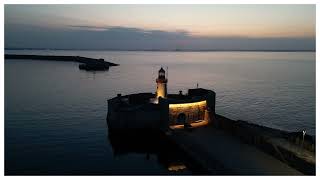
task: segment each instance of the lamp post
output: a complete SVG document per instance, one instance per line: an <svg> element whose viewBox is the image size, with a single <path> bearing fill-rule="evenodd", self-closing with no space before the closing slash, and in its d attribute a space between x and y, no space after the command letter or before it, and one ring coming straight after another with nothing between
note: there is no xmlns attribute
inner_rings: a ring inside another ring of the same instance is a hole
<svg viewBox="0 0 320 180"><path fill-rule="evenodd" d="M303 146L304 142L304 138L306 134L306 130L303 130L302 133L303 137L302 135L302 141L300 146L299 153L302 153Z"/></svg>
<svg viewBox="0 0 320 180"><path fill-rule="evenodd" d="M306 134L306 130L303 130L302 133L303 133L302 146L303 148L304 138Z"/></svg>

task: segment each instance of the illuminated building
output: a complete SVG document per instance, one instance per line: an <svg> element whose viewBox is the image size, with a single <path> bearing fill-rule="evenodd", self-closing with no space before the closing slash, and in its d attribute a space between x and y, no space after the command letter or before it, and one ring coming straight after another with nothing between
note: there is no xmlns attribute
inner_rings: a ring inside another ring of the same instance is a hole
<svg viewBox="0 0 320 180"><path fill-rule="evenodd" d="M189 89L187 94L177 93L179 94L167 94L167 83L168 81L165 75L165 71L161 68L158 73L158 77L156 80L157 86L156 93L141 93L122 96L121 94L114 98L108 100L108 115L107 119L109 129L144 129L146 128L167 130L172 129L196 128L201 126L205 126L214 121L215 109L215 97L216 95L214 91L203 89L201 88Z"/></svg>

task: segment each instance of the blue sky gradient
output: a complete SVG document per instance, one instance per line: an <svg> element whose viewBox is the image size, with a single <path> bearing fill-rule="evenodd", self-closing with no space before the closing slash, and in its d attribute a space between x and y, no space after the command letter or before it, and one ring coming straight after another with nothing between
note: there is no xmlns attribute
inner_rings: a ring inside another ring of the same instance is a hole
<svg viewBox="0 0 320 180"><path fill-rule="evenodd" d="M66 49L99 49L122 50L248 50L315 50L315 18L316 14L315 5L5 5L5 48L43 48Z"/></svg>

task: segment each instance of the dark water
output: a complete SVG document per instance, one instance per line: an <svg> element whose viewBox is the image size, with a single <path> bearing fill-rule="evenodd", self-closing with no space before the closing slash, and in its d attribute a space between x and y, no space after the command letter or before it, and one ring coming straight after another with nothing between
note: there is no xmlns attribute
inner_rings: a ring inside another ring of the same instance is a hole
<svg viewBox="0 0 320 180"><path fill-rule="evenodd" d="M315 53L311 52L115 52L93 51L7 51L5 53L67 55L74 55L101 58L121 64L117 67L112 67L106 72L91 72L79 71L77 63L70 62L5 60L5 166L7 174L172 174L187 174L194 173L190 168L179 172L171 172L163 161L166 157L159 157L159 152L146 153L130 151L119 155L115 155L115 150L110 143L106 122L107 106L107 99L113 97L118 93L126 94L141 92L154 92L156 74L161 65L169 67L169 79L168 86L169 94L195 87L198 82L200 87L216 90L217 96L217 113L235 119L240 119L280 129L292 131L306 129L308 134L315 134Z"/></svg>

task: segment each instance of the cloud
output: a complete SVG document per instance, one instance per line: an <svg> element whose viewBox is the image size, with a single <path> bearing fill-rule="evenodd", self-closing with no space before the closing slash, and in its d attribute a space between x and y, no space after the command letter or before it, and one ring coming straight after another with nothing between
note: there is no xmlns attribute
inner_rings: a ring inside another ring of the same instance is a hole
<svg viewBox="0 0 320 180"><path fill-rule="evenodd" d="M152 34L167 34L184 35L190 35L190 32L184 30L170 31L158 30L154 30L138 28L129 27L115 26L97 26L79 25L71 25L67 27L69 27L74 29L83 30L92 30L109 31L116 32L131 33L135 33L139 34L143 33Z"/></svg>
<svg viewBox="0 0 320 180"><path fill-rule="evenodd" d="M172 31L154 30L140 28L117 26L104 26L72 25L62 28L48 28L25 25L21 25L5 24L5 48L43 48L66 49L95 49L118 50L199 50L315 50L315 37L288 37L266 38L231 37L207 37L193 36L190 32L182 30Z"/></svg>

